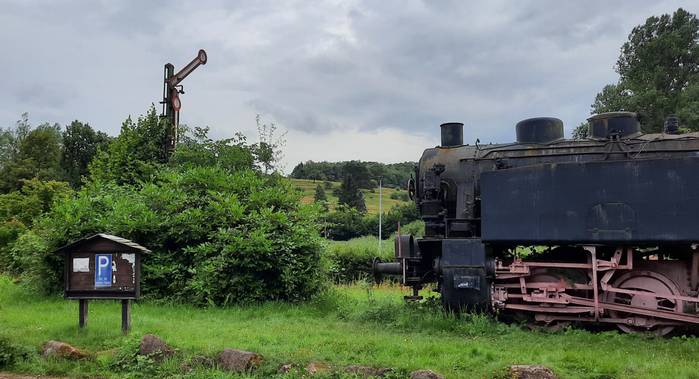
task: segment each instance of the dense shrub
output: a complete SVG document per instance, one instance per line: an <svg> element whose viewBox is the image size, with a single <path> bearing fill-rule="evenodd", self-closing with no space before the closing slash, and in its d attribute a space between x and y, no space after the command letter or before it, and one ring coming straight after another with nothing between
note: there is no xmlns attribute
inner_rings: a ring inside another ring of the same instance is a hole
<svg viewBox="0 0 699 379"><path fill-rule="evenodd" d="M339 205L334 211L329 213L326 219L328 227L328 237L333 240L337 240L342 241L347 240L365 235L371 234L367 227L363 213L356 209L345 205Z"/></svg>
<svg viewBox="0 0 699 379"><path fill-rule="evenodd" d="M374 257L378 257L383 261L389 261L394 259L394 244L392 240L382 241L381 247L381 251L378 250L378 238L371 236L367 236L340 242L330 242L327 248L324 256L329 274L334 282L339 283L348 283L353 281L366 279L371 277L372 273L372 264Z"/></svg>
<svg viewBox="0 0 699 379"><path fill-rule="evenodd" d="M329 241L324 254L324 259L327 270L332 280L337 283L347 283L359 280L370 278L372 274L372 266L373 260L376 256L385 262L394 260L394 242L396 235L394 232L388 239L382 241L381 248L379 252L378 243L378 238L374 236L367 236L351 239L347 241ZM406 235L410 234L421 238L424 234L424 222L418 220L405 225L401 226L401 234Z"/></svg>
<svg viewBox="0 0 699 379"><path fill-rule="evenodd" d="M58 290L61 281L62 257L49 253L54 249L71 241L98 232L106 232L134 240L154 251L144 259L143 291L147 296L180 300L200 304L218 304L270 300L296 300L308 298L318 290L323 278L319 261L320 249L315 207L301 205L299 197L280 177L264 175L250 170L232 172L216 167L194 167L181 170L164 170L151 182L132 186L96 181L86 184L73 199L58 204L15 244L13 254L33 263L38 271L29 273L49 290Z"/></svg>
<svg viewBox="0 0 699 379"><path fill-rule="evenodd" d="M398 190L396 191L391 193L390 198L395 200L399 200L407 202L410 201L410 197L406 191L402 191Z"/></svg>
<svg viewBox="0 0 699 379"><path fill-rule="evenodd" d="M338 241L345 241L350 239L368 235L378 236L378 226L379 218L377 214L369 215L365 215L358 210L341 204L335 211L329 213L326 219L328 226L328 238ZM382 226L382 234L383 238L388 238L391 234L396 232L399 223L404 226L419 219L419 213L414 203L393 206L389 211L384 213L381 220Z"/></svg>
<svg viewBox="0 0 699 379"><path fill-rule="evenodd" d="M32 225L34 219L49 211L54 202L63 200L69 197L72 191L68 183L52 181L43 182L37 179L23 180L21 190L0 195L0 272L12 274L18 274L23 266L21 257L12 253L13 245L17 238L28 230Z"/></svg>
<svg viewBox="0 0 699 379"><path fill-rule="evenodd" d="M413 202L394 206L387 212L382 215L382 233L384 238L392 233L396 232L399 224L404 226L419 219L419 213L415 204ZM367 216L365 228L373 235L378 235L378 215Z"/></svg>
<svg viewBox="0 0 699 379"><path fill-rule="evenodd" d="M130 116L123 122L119 136L112 140L106 149L98 153L89 165L89 171L92 178L103 181L113 181L120 184L134 184L144 181L149 181L155 177L159 169L159 165L166 162L167 158L164 146L166 146L168 126L166 120L157 115L155 108L151 106L146 114L139 117L135 123Z"/></svg>

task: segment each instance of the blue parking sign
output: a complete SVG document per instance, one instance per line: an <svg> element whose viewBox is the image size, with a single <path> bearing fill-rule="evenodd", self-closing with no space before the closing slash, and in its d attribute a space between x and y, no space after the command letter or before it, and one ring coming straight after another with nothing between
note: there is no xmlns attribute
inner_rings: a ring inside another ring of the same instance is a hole
<svg viewBox="0 0 699 379"><path fill-rule="evenodd" d="M112 283L112 254L96 254L95 257L95 287L110 287Z"/></svg>

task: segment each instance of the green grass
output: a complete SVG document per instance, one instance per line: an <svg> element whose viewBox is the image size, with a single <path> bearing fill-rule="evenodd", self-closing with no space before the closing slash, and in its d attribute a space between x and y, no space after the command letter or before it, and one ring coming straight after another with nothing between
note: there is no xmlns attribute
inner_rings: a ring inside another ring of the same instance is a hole
<svg viewBox="0 0 699 379"><path fill-rule="evenodd" d="M77 302L54 297L38 297L4 277L0 277L0 335L28 348L32 353L30 358L14 365L10 370L23 373L77 377L182 376L180 364L194 354L213 355L225 347L245 349L262 353L267 361L254 377L274 377L280 364L291 362L303 365L313 360L340 366L355 364L394 367L399 378L416 369L432 369L452 378L504 377L506 367L512 364L542 364L551 368L562 378L699 378L699 340L693 337L661 339L607 332L596 334L581 330L568 330L558 333L533 332L496 322L484 316L468 316L457 318L443 315L430 301L421 305L404 305L400 296L408 292L398 287L373 288L364 284L335 288L315 301L303 304L271 303L223 308L198 308L187 305L171 305L145 301L135 304L133 310L133 329L129 337L122 336L119 329L119 304L108 301L91 302L88 328L82 331L77 329ZM155 333L179 350L179 355L158 365L146 360L135 361L130 354L144 333ZM51 339L61 340L98 354L96 359L77 363L40 357L35 351L44 342ZM186 377L233 377L216 370L198 369Z"/></svg>
<svg viewBox="0 0 699 379"><path fill-rule="evenodd" d="M332 194L334 188L339 188L340 182L332 182L332 189L325 189L323 181L317 181L306 179L289 179L292 183L293 187L301 189L303 193L302 203L311 203L314 201L315 187L319 184L324 188L328 201L330 210L337 206L338 198ZM362 190L365 198L365 203L367 207L367 213L372 214L378 214L379 210L379 193L378 188L372 190ZM407 202L390 198L391 194L398 192L406 192L403 190L399 190L392 188L383 188L382 193L382 208L385 213L393 206L407 203Z"/></svg>

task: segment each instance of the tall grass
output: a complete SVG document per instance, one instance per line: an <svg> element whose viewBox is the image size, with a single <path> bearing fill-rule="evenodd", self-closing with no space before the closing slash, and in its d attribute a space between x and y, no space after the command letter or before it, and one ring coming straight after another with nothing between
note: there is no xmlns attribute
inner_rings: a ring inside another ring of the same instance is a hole
<svg viewBox="0 0 699 379"><path fill-rule="evenodd" d="M699 371L699 341L693 337L662 339L623 335L616 332L594 333L571 328L558 333L533 332L498 322L484 315L463 315L443 314L430 290L421 291L429 299L420 303L404 303L401 298L408 290L395 285L372 286L365 282L332 287L309 302L297 304L271 302L245 306L199 308L187 305L140 302L133 306L133 329L129 336L122 336L119 326L120 316L118 302L91 301L88 327L84 330L77 329L77 302L55 297L39 297L5 277L0 277L0 338L30 355L18 359L4 370L40 375L119 378L160 377L213 378L219 377L291 378L302 377L300 373L278 375L277 370L282 363L293 363L302 367L309 362L324 362L339 368L353 364L395 368L394 378L405 378L411 370L432 369L451 378L501 377L510 364L542 364L551 368L562 378L696 378ZM247 375L232 375L214 368L196 367L190 372L180 367L197 355L213 356L225 347L255 351L264 355L266 361L259 370ZM62 340L96 354L93 359L78 362L41 358L37 351L40 345L50 339ZM135 355L139 339L145 333L155 333L179 350L174 357L159 363ZM334 373L334 378L351 377Z"/></svg>
<svg viewBox="0 0 699 379"><path fill-rule="evenodd" d="M394 259L394 245L393 240L382 240L379 251L379 241L377 237L371 236L366 236L346 241L327 241L327 246L323 255L325 261L325 265L332 279L336 283L348 283L359 280L369 280L372 276L372 263L375 256L384 261L389 261Z"/></svg>

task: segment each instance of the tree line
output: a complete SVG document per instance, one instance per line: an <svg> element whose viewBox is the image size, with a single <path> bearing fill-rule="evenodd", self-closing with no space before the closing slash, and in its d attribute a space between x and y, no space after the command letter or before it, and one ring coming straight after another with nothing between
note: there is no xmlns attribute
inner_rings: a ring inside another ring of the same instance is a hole
<svg viewBox="0 0 699 379"><path fill-rule="evenodd" d="M335 181L340 182L351 176L359 188L368 189L377 187L380 178L384 186L398 188L404 188L408 180L414 173L416 162L412 162L392 163L388 164L375 162L352 160L353 161L329 162L324 161L320 162L308 161L300 163L294 167L289 177L300 179L305 179L323 181Z"/></svg>

